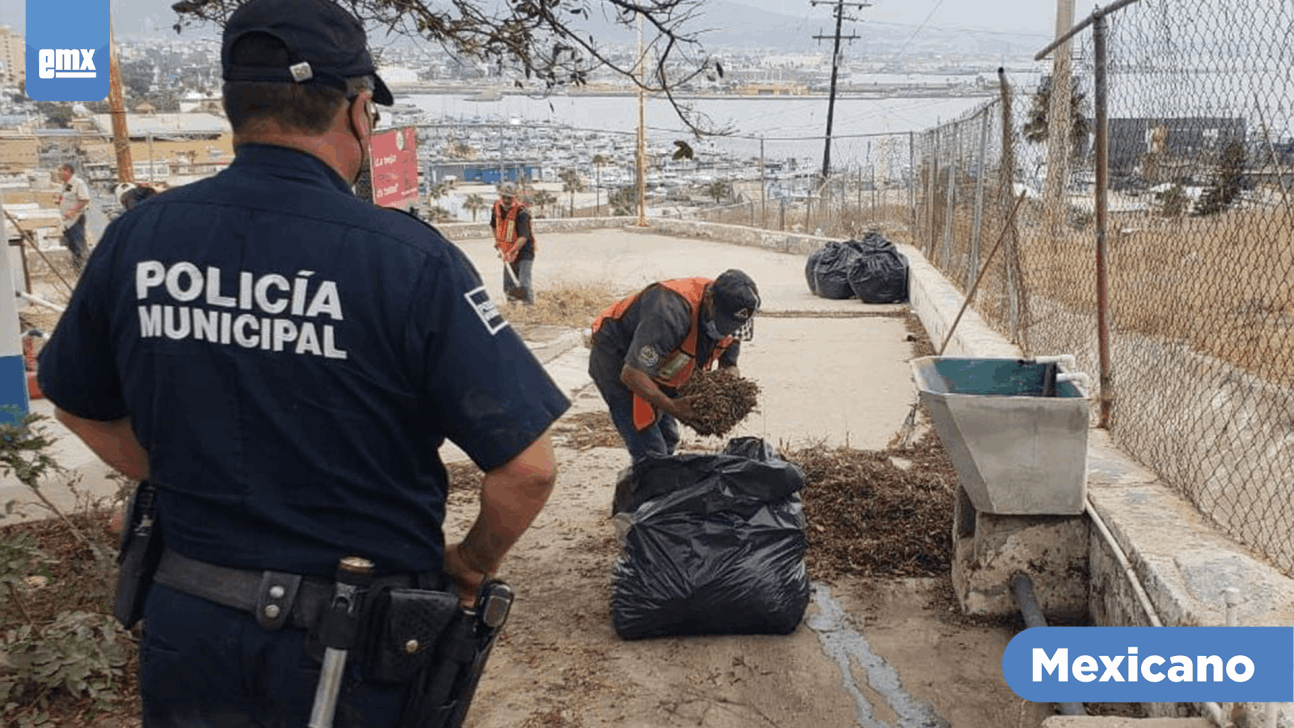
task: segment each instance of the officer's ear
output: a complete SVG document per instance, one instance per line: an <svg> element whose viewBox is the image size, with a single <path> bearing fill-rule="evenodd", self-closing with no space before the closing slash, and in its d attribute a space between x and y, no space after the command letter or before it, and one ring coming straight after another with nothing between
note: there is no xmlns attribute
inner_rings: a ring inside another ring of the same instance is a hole
<svg viewBox="0 0 1294 728"><path fill-rule="evenodd" d="M348 119L357 138L365 142L371 137L375 125L374 110L371 91L363 91L350 99L350 104L347 110Z"/></svg>

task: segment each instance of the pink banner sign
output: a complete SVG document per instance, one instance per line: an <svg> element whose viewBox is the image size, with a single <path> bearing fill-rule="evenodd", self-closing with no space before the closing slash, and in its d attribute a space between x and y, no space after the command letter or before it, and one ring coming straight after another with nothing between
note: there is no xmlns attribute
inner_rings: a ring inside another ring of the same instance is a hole
<svg viewBox="0 0 1294 728"><path fill-rule="evenodd" d="M370 142L371 175L374 203L380 206L407 209L413 206L418 200L418 165L415 130L411 126L381 132L373 135Z"/></svg>

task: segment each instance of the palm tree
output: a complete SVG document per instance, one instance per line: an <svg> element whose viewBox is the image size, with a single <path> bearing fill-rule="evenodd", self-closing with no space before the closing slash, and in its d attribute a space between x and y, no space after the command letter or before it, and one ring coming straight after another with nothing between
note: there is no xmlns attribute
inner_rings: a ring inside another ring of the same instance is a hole
<svg viewBox="0 0 1294 728"><path fill-rule="evenodd" d="M542 212L546 210L547 206L556 202L558 198L550 191L541 189L535 191L531 196L534 205L538 206Z"/></svg>
<svg viewBox="0 0 1294 728"><path fill-rule="evenodd" d="M714 198L715 202L718 203L732 195L732 188L731 183L725 180L719 180L709 184L706 188L707 194Z"/></svg>
<svg viewBox="0 0 1294 728"><path fill-rule="evenodd" d="M600 153L596 153L592 159L592 163L595 167L596 171L595 184L595 210L600 209L600 170L603 165L610 163L611 159Z"/></svg>
<svg viewBox="0 0 1294 728"><path fill-rule="evenodd" d="M474 193L466 197L464 202L463 207L472 214L472 220L474 223L477 219L478 212L482 211L489 206L485 199L479 194Z"/></svg>
<svg viewBox="0 0 1294 728"><path fill-rule="evenodd" d="M449 194L450 190L450 186L448 182L442 181L429 186L428 191L428 208L434 208L439 206L439 200Z"/></svg>
<svg viewBox="0 0 1294 728"><path fill-rule="evenodd" d="M574 217L575 213L574 202L574 197L575 193L584 191L584 187L576 169L565 169L558 175L563 184L562 191L570 193L570 216Z"/></svg>

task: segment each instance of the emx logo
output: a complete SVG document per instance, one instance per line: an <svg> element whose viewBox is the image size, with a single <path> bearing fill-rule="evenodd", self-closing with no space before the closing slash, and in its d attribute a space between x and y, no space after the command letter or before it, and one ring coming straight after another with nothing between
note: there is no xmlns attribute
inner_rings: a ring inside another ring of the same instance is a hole
<svg viewBox="0 0 1294 728"><path fill-rule="evenodd" d="M96 78L96 69L94 63L94 49L40 49L38 54L39 64L39 72L38 77L42 79L61 78Z"/></svg>
<svg viewBox="0 0 1294 728"><path fill-rule="evenodd" d="M110 0L26 0L26 92L31 99L43 101L96 101L107 97L109 89L108 59L110 55Z"/></svg>

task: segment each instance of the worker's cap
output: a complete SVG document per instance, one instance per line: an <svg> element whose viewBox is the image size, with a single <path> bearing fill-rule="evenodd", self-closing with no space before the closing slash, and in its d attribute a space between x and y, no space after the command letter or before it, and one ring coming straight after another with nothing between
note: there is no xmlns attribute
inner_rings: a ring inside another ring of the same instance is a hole
<svg viewBox="0 0 1294 728"><path fill-rule="evenodd" d="M345 92L347 78L373 76L375 86L373 98L378 104L393 105L393 95L377 74L362 24L353 15L331 0L250 0L238 8L229 19L224 30L221 58L223 80L230 81L300 83L319 83ZM252 34L264 34L282 43L289 58L287 65L245 65L246 60L235 47L238 42Z"/></svg>
<svg viewBox="0 0 1294 728"><path fill-rule="evenodd" d="M516 195L516 189L514 185L510 184L504 184L499 189L499 196L502 198L514 198Z"/></svg>
<svg viewBox="0 0 1294 728"><path fill-rule="evenodd" d="M739 330L748 323L759 307L761 302L755 282L743 270L729 269L717 277L710 287L713 295L715 325L721 334L730 335Z"/></svg>

